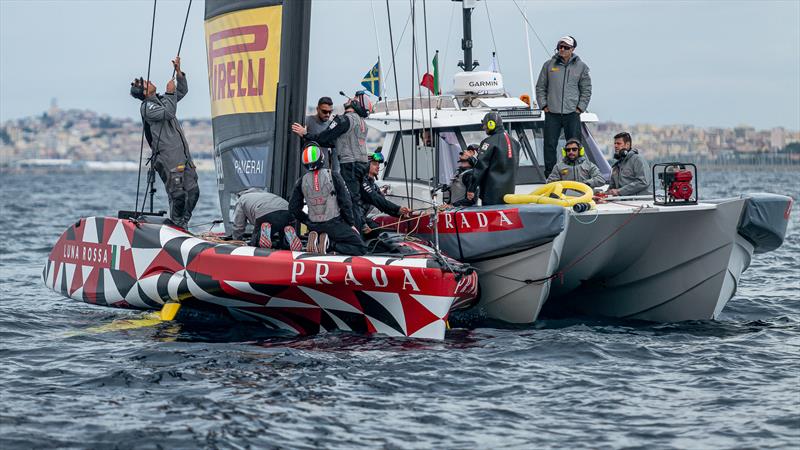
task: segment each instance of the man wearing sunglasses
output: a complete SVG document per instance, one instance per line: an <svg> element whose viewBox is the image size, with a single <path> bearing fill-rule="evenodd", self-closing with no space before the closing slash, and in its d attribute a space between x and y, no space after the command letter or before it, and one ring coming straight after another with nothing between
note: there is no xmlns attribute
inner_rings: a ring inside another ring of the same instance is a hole
<svg viewBox="0 0 800 450"><path fill-rule="evenodd" d="M584 150L580 143L577 139L570 139L566 143L562 150L562 160L558 162L546 180L547 183L565 180L582 182L593 188L605 185L606 181L602 175L598 167L585 156Z"/></svg>
<svg viewBox="0 0 800 450"><path fill-rule="evenodd" d="M591 96L592 89L588 66L574 52L578 42L571 36L564 36L557 43L556 54L543 64L536 86L536 94L538 105L545 113L544 142L544 151L545 173L551 172L557 161L557 144L563 129L565 139L580 139L580 114L587 109Z"/></svg>
<svg viewBox="0 0 800 450"><path fill-rule="evenodd" d="M330 124L332 117L333 109L333 102L330 97L324 96L319 99L316 109L316 113L306 117L305 123L309 134L318 134L324 131ZM320 146L327 154L328 163L333 171L339 171L338 160L331 153L333 149Z"/></svg>
<svg viewBox="0 0 800 450"><path fill-rule="evenodd" d="M399 217L410 213L410 209L406 207L402 207L391 202L385 198L383 193L377 185L375 181L379 173L381 164L384 163L384 158L381 152L377 152L369 154L369 168L368 175L362 183L360 190L360 197L362 201L362 233L365 238L371 238L379 232L377 223L367 216L370 210L373 206L383 213L395 217Z"/></svg>

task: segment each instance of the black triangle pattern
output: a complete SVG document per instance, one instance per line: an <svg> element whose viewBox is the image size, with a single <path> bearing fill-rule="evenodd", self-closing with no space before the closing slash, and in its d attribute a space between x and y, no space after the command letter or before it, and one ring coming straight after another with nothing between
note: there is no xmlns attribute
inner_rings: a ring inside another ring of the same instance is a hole
<svg viewBox="0 0 800 450"><path fill-rule="evenodd" d="M161 248L159 232L160 234L160 226L140 223L134 229L133 239L131 244L133 248Z"/></svg>
<svg viewBox="0 0 800 450"><path fill-rule="evenodd" d="M102 243L103 242L105 221L103 217L95 217L94 219L97 232L97 237L98 243ZM101 292L103 291L98 291Z"/></svg>
<svg viewBox="0 0 800 450"><path fill-rule="evenodd" d="M327 312L337 317L351 328L354 332L361 333L366 333L368 330L366 319L363 314L337 310L324 310Z"/></svg>
<svg viewBox="0 0 800 450"><path fill-rule="evenodd" d="M110 271L116 287L124 299L128 293L134 285L136 281L132 276L125 272L120 270L112 270Z"/></svg>
<svg viewBox="0 0 800 450"><path fill-rule="evenodd" d="M165 252L171 256L179 265L183 266L183 259L181 255L181 246L187 239L191 238L187 236L182 236L169 240L163 247Z"/></svg>
<svg viewBox="0 0 800 450"><path fill-rule="evenodd" d="M403 336L405 333L400 325L391 313L382 305L376 300L371 297L367 294L361 291L353 291L359 301L365 314L380 321L395 330Z"/></svg>

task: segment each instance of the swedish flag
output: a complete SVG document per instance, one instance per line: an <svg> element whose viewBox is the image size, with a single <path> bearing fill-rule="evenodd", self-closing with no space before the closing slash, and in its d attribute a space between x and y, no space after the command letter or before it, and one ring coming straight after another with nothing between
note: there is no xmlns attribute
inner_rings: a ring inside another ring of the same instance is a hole
<svg viewBox="0 0 800 450"><path fill-rule="evenodd" d="M380 66L380 59L378 62L366 73L361 82L362 86L363 86L374 95L381 98L381 89Z"/></svg>

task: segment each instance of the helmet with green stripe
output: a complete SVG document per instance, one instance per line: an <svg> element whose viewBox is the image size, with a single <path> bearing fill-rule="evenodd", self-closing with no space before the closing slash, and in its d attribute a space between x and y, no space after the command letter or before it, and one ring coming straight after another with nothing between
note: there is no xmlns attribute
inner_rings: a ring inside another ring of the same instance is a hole
<svg viewBox="0 0 800 450"><path fill-rule="evenodd" d="M308 170L313 171L318 170L323 167L325 158L323 150L315 143L309 143L304 148L302 154L302 163Z"/></svg>

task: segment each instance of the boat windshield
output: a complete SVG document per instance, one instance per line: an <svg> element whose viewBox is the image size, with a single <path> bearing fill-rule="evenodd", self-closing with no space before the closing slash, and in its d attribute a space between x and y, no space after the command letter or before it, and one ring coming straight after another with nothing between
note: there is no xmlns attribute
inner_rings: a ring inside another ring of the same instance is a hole
<svg viewBox="0 0 800 450"><path fill-rule="evenodd" d="M400 139L394 138L391 156L385 175L386 179L401 180L405 179L430 184L448 183L458 167L459 153L470 144L479 144L487 136L478 124L472 126L433 129L433 136L429 130L411 130L402 132L402 147ZM543 172L543 122L513 122L505 124L506 130L521 143L521 148L517 184L527 184L542 183L546 177Z"/></svg>

